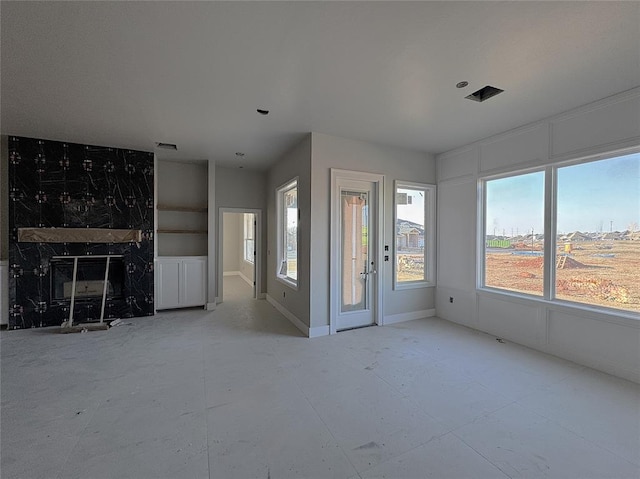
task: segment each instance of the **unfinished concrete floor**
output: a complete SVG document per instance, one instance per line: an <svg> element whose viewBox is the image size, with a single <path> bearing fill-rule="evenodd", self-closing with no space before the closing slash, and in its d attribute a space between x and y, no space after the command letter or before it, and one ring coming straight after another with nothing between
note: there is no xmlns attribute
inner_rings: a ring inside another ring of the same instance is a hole
<svg viewBox="0 0 640 479"><path fill-rule="evenodd" d="M1 336L1 478L272 478L496 478L519 477L585 478L638 478L640 474L640 386L561 360L434 318L346 332L328 337L307 340L266 302L230 297L215 311L165 312L151 318L130 320L108 331L60 335L48 329L3 332Z"/></svg>

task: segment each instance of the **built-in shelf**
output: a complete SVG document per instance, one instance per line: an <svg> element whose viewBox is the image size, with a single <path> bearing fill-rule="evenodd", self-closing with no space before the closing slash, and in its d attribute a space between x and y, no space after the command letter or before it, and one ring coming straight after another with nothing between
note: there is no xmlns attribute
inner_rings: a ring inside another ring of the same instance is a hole
<svg viewBox="0 0 640 479"><path fill-rule="evenodd" d="M201 213L206 213L209 209L205 206L197 207L177 206L163 205L158 205L157 208L160 211L188 212Z"/></svg>
<svg viewBox="0 0 640 479"><path fill-rule="evenodd" d="M171 234L206 234L209 232L206 230L198 230L176 229L158 229L157 233L162 234L162 233Z"/></svg>

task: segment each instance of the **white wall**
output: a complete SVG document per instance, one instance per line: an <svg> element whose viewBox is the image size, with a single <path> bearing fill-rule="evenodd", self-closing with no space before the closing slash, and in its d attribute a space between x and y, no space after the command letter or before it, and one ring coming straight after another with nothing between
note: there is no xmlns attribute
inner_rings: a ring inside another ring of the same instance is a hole
<svg viewBox="0 0 640 479"><path fill-rule="evenodd" d="M583 307L575 307L510 295L477 290L476 286L478 199L478 177L514 171L533 166L548 165L571 159L617 151L640 146L640 87L548 119L489 138L438 156L437 160L438 182L438 281L436 293L436 308L438 316L459 323L626 378L640 382L640 320L631 314L610 314Z"/></svg>
<svg viewBox="0 0 640 479"><path fill-rule="evenodd" d="M435 159L430 155L317 133L312 133L311 214L311 289L313 293L311 300L311 325L314 329L329 325L330 220L330 195L331 191L330 170L335 168L381 174L385 176L384 193L384 224L383 228L384 244L389 245L391 256L395 234L393 219L394 179L434 184L436 180L435 169ZM434 308L434 288L428 288L394 291L393 286L393 262L385 262L378 270L384 285L383 296L384 318L394 319L402 317L407 318L414 312L419 318Z"/></svg>
<svg viewBox="0 0 640 479"><path fill-rule="evenodd" d="M223 268L223 272L238 272L240 268L240 248L242 240L240 236L240 218L242 218L242 214L225 212L223 215L223 257L222 262Z"/></svg>
<svg viewBox="0 0 640 479"><path fill-rule="evenodd" d="M284 309L285 314L304 332L308 330L310 323L310 267L311 185L311 135L309 134L269 170L268 178L267 197L268 208L267 219L267 289L268 299ZM276 189L298 176L298 206L300 210L298 254L298 285L296 290L276 278L277 264Z"/></svg>

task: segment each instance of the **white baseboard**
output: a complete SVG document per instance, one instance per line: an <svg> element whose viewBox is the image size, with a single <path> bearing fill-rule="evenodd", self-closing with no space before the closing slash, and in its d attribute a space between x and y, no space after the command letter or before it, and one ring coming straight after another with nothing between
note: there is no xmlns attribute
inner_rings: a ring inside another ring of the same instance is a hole
<svg viewBox="0 0 640 479"><path fill-rule="evenodd" d="M241 274L240 271L225 271L224 273L223 271L223 276L237 276Z"/></svg>
<svg viewBox="0 0 640 479"><path fill-rule="evenodd" d="M391 325L391 324L425 318L435 316L437 310L433 309L429 309L427 310L422 310L385 316L384 319L384 325Z"/></svg>
<svg viewBox="0 0 640 479"><path fill-rule="evenodd" d="M253 281L251 280L247 277L241 272L238 272L238 274L242 280L243 279L249 286L253 287Z"/></svg>
<svg viewBox="0 0 640 479"><path fill-rule="evenodd" d="M298 318L268 294L266 294L266 300L277 310L284 316L306 336L309 337L309 327L307 326Z"/></svg>
<svg viewBox="0 0 640 479"><path fill-rule="evenodd" d="M322 326L309 328L309 338L313 338L323 336L328 336L330 333L330 329L329 325L325 325L327 326Z"/></svg>
<svg viewBox="0 0 640 479"><path fill-rule="evenodd" d="M266 299L266 293L258 293L257 299Z"/></svg>
<svg viewBox="0 0 640 479"><path fill-rule="evenodd" d="M217 309L216 308L216 303L207 303L205 308L209 311Z"/></svg>

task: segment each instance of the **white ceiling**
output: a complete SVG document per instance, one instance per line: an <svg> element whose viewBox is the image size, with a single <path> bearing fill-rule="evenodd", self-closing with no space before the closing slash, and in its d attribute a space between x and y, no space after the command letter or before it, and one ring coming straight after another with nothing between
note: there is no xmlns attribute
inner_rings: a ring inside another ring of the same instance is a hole
<svg viewBox="0 0 640 479"><path fill-rule="evenodd" d="M153 150L157 141L178 143L178 153L157 150L159 157L190 160L212 158L220 164L265 168L308 132L315 131L436 154L640 85L640 2L97 2L1 2L1 133L146 150ZM488 83L506 92L482 104L463 99ZM269 117L258 116L256 108L271 109ZM468 80L468 88L455 89L456 82ZM234 157L237 150L247 154L241 161Z"/></svg>

